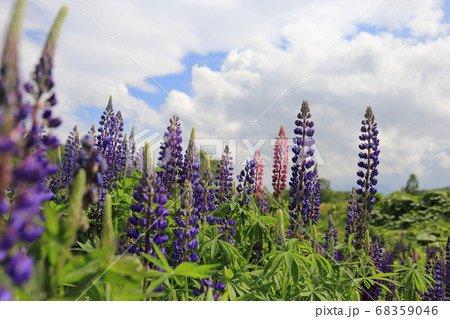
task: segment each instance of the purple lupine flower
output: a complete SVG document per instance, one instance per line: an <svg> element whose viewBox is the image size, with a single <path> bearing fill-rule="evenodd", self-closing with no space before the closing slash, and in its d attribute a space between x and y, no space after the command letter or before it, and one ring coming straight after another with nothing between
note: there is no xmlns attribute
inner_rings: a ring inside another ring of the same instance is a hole
<svg viewBox="0 0 450 319"><path fill-rule="evenodd" d="M146 165L143 175L138 186L136 186L133 196L136 202L130 205L132 214L128 219L128 223L126 231L127 236L132 240L132 245L128 247L128 252L137 254L146 253L158 258L152 244L155 243L164 255L167 256L164 245L168 240L168 236L165 231L168 225L168 221L164 218L171 212L165 206L168 199L163 185L161 185L160 179L154 170L152 165ZM149 161L150 153L149 146L147 143L145 147L146 157L146 161ZM145 265L148 267L148 260Z"/></svg>
<svg viewBox="0 0 450 319"><path fill-rule="evenodd" d="M73 129L70 133L65 145L65 150L61 165L59 167L60 174L58 174L52 179L50 184L50 188L57 198L60 191L66 189L67 185L71 183L73 176L73 174L76 169L76 159L81 146L79 138L79 133L75 125Z"/></svg>
<svg viewBox="0 0 450 319"><path fill-rule="evenodd" d="M288 153L289 149L288 142L283 125L281 125L278 137L277 137L274 148L274 159L272 180L272 184L274 191L274 195L276 198L280 198L282 191L286 188L287 174L288 164L289 158Z"/></svg>
<svg viewBox="0 0 450 319"><path fill-rule="evenodd" d="M445 268L444 262L445 258L443 252L441 251L440 258L438 258L436 254L435 268L434 271L433 278L435 281L434 286L434 290L435 300L438 301L443 301L445 296L444 297L443 282L444 277L443 275L443 271Z"/></svg>
<svg viewBox="0 0 450 319"><path fill-rule="evenodd" d="M338 260L338 252L336 248L337 244L337 240L338 240L336 227L334 225L333 220L331 215L330 214L329 219L328 228L325 234L325 242L323 247L324 251L328 252L328 254L324 254L326 258L334 258L334 260Z"/></svg>
<svg viewBox="0 0 450 319"><path fill-rule="evenodd" d="M176 190L176 185L179 184L180 175L183 168L182 144L182 139L181 135L182 131L178 116L174 115L172 119L170 119L170 124L167 128L167 130L164 135L162 144L161 144L158 161L159 161L158 166L161 170L157 171L160 177L162 182L166 189L168 195L172 196Z"/></svg>
<svg viewBox="0 0 450 319"><path fill-rule="evenodd" d="M236 189L238 193L239 197L238 201L241 206L245 204L250 203L250 195L254 192L255 176L255 169L256 163L254 160L246 161L246 164L244 168L237 177L239 183Z"/></svg>
<svg viewBox="0 0 450 319"><path fill-rule="evenodd" d="M96 146L102 154L107 164L107 171L103 179L103 188L109 190L113 188L118 179L124 163L122 144L123 140L123 120L120 110L115 115L114 112L112 102L112 97L110 96L106 109L101 117L99 124Z"/></svg>
<svg viewBox="0 0 450 319"><path fill-rule="evenodd" d="M385 256L383 265L382 270L383 273L392 273L393 271L394 259L394 255L390 249L386 249L385 252ZM395 295L396 284L389 282L385 284L390 291L391 292L386 292L385 300L388 301L392 301Z"/></svg>
<svg viewBox="0 0 450 319"><path fill-rule="evenodd" d="M256 164L255 169L255 187L254 192L256 199L257 205L261 214L263 214L267 212L268 201L267 196L264 190L263 186L264 164L264 160L258 149L254 155L254 160Z"/></svg>
<svg viewBox="0 0 450 319"><path fill-rule="evenodd" d="M423 301L439 301L444 300L443 285L443 281L442 283L443 277L442 273L443 259L443 255L441 252L441 258L439 258L436 247L431 247L427 246L427 258L425 267L426 273L432 277L435 281L432 286L428 286L427 292L423 296Z"/></svg>
<svg viewBox="0 0 450 319"><path fill-rule="evenodd" d="M383 247L380 238L375 234L370 245L370 250L369 254L370 258L373 262L375 267L381 272L383 271L383 264L384 264L382 251ZM362 287L362 295L361 299L364 301L375 301L379 298L381 291L381 287L377 284L373 284L367 289L364 284ZM380 279L375 281L381 283Z"/></svg>
<svg viewBox="0 0 450 319"><path fill-rule="evenodd" d="M362 120L361 134L359 138L362 142L359 146L360 151L358 165L361 169L356 173L359 178L357 182L358 186L356 192L358 196L357 201L360 206L355 215L359 225L355 237L355 245L357 249L364 248L364 237L366 232L369 228L369 222L371 218L370 214L373 209L373 205L376 200L374 196L377 191L375 187L377 183L376 176L379 174L377 168L379 162L378 157L380 152L378 148L379 144L377 124L371 107L369 106L366 111L364 120Z"/></svg>
<svg viewBox="0 0 450 319"><path fill-rule="evenodd" d="M22 13L24 9L24 1L19 1L16 6L14 16L8 32L1 62L0 79L0 119L2 123L0 131L0 214L4 222L0 223L0 260L5 266L6 273L10 276L14 284L20 285L29 280L33 270L33 258L26 256L26 245L38 239L43 232L43 228L40 224L42 207L52 196L46 189L46 181L57 169L46 157L46 151L58 147L60 141L53 135L43 133L46 127L56 127L61 121L53 118L50 109L56 102L53 91L52 64L56 39L61 23L64 18L67 8L61 10L46 41L41 58L33 75L33 82L25 85L25 89L32 97L32 104L23 102L18 69L18 42ZM8 191L13 193L13 201L9 200ZM8 291L1 293L8 297ZM25 127L30 124L29 130Z"/></svg>
<svg viewBox="0 0 450 319"><path fill-rule="evenodd" d="M360 205L357 201L357 198L356 187L352 188L351 196L351 200L347 201L349 205L347 207L348 211L347 215L346 224L345 231L346 229L345 238L345 242L348 243L349 238L351 234L356 234L358 227L358 220L357 218ZM355 242L354 238L351 244Z"/></svg>
<svg viewBox="0 0 450 319"><path fill-rule="evenodd" d="M1 285L0 286L0 301L11 301L13 300L13 296L12 294L5 286Z"/></svg>
<svg viewBox="0 0 450 319"><path fill-rule="evenodd" d="M232 184L233 180L232 175L233 175L232 158L230 155L229 145L226 145L224 150L224 154L223 154L216 170L217 174L216 178L216 200L218 205L227 202L231 200L232 192Z"/></svg>
<svg viewBox="0 0 450 319"><path fill-rule="evenodd" d="M144 147L140 147L137 151L135 157L135 166L137 171L141 171L141 173L144 169Z"/></svg>
<svg viewBox="0 0 450 319"><path fill-rule="evenodd" d="M188 146L185 153L184 160L180 174L179 181L182 185L186 180L190 181L194 189L196 188L200 180L200 176L199 172L200 168L200 160L198 156L195 144L195 128L192 128Z"/></svg>
<svg viewBox="0 0 450 319"><path fill-rule="evenodd" d="M199 258L196 252L198 245L196 237L199 232L199 227L198 223L199 219L197 209L194 201L193 186L190 180L185 180L183 189L184 191L181 197L181 209L178 209L175 219L178 228L174 229L173 232L175 236L175 240L172 242L173 248L173 252L172 256L173 260L173 265L176 266L186 261L196 262Z"/></svg>
<svg viewBox="0 0 450 319"><path fill-rule="evenodd" d="M310 120L311 116L308 101L304 100L302 104L300 112L297 117L299 119L295 121L296 126L294 133L299 136L294 138L294 142L295 146L293 148L294 156L292 159L293 164L291 168L292 172L292 176L289 184L291 188L290 193L291 202L289 206L290 214L291 218L295 221L291 227L292 236L299 236L301 229L310 223L308 214L311 203L311 195L313 191L313 181L314 173L312 169L315 163L313 158L314 152L313 146L315 142L313 138L314 132L314 123Z"/></svg>
<svg viewBox="0 0 450 319"><path fill-rule="evenodd" d="M445 277L444 275L445 281L445 296L447 300L450 300L450 235L447 240L445 252Z"/></svg>
<svg viewBox="0 0 450 319"><path fill-rule="evenodd" d="M198 297L202 296L206 296L208 290L213 290L213 297L215 301L218 301L222 297L221 292L226 288L226 284L223 283L219 281L215 281L214 285L211 279L201 279L200 282L200 288L197 289L197 288L193 290L194 295Z"/></svg>
<svg viewBox="0 0 450 319"><path fill-rule="evenodd" d="M6 267L6 271L13 281L15 285L21 285L30 279L33 269L33 258L26 256L24 252L20 251L14 256L10 259Z"/></svg>
<svg viewBox="0 0 450 319"><path fill-rule="evenodd" d="M125 159L125 170L128 175L132 174L132 170L135 165L136 155L136 146L134 137L135 135L135 128L133 127L129 138L127 140L126 136L123 141L123 151Z"/></svg>
<svg viewBox="0 0 450 319"><path fill-rule="evenodd" d="M321 198L320 197L320 188L321 188L317 167L318 169L317 162L314 167L314 174L312 184L312 190L308 215L308 220L314 225L318 224L317 223L318 218L320 209Z"/></svg>
<svg viewBox="0 0 450 319"><path fill-rule="evenodd" d="M84 169L86 173L86 186L85 193L83 197L83 208L86 209L89 204L97 204L99 197L99 189L101 186L103 178L102 177L106 172L107 168L107 164L99 150L95 146L95 140L94 135L90 134L83 137L80 142L81 146L76 158L76 166L72 176L75 177L80 169Z"/></svg>

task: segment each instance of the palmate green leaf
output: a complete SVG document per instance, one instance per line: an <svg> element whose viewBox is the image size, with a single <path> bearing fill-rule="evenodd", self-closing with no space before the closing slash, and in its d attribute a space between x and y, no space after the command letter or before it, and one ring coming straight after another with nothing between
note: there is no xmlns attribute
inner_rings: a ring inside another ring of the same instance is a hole
<svg viewBox="0 0 450 319"><path fill-rule="evenodd" d="M283 261L285 252L278 252L275 256L268 261L264 268L263 274L264 278L269 278L273 276L273 274L281 269L281 262Z"/></svg>
<svg viewBox="0 0 450 319"><path fill-rule="evenodd" d="M173 275L169 273L159 272L162 274L161 277L158 278L152 281L147 289L147 292L150 293L154 292L154 291L172 276Z"/></svg>
<svg viewBox="0 0 450 319"><path fill-rule="evenodd" d="M148 260L150 263L155 265L165 270L165 272L172 274L174 273L174 271L172 267L170 267L170 266L165 259L164 257L164 260L165 262L153 256L143 253L141 253L141 256Z"/></svg>
<svg viewBox="0 0 450 319"><path fill-rule="evenodd" d="M214 269L221 265L217 264L207 265L197 265L196 263L190 262L183 262L175 268L174 273L175 275L187 277L192 278L196 278L200 279L205 278L209 278L210 274L212 273Z"/></svg>
<svg viewBox="0 0 450 319"><path fill-rule="evenodd" d="M332 267L328 260L323 257L323 256L317 254L313 254L309 256L308 256L313 266L315 266L318 270L320 276L328 276L328 274L332 273Z"/></svg>
<svg viewBox="0 0 450 319"><path fill-rule="evenodd" d="M83 265L82 261L85 258L79 257L75 257L71 260L73 264L69 264L63 269L62 274L58 279L61 285L71 283L75 283L79 281L87 276L95 273L99 271L100 262L99 259L94 259ZM81 264L81 267L74 267L75 264Z"/></svg>

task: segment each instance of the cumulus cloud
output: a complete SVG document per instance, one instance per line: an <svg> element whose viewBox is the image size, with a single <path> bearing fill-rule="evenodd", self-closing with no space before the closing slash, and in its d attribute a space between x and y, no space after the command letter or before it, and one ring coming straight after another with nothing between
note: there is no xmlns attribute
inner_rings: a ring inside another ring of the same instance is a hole
<svg viewBox="0 0 450 319"><path fill-rule="evenodd" d="M193 126L197 127L197 136L223 138L224 143L235 143L238 159L245 159L248 155L248 145L261 145L265 161L271 165L272 149L269 140L275 137L281 123L292 138L295 118L303 99L308 99L316 126L317 147L326 165L320 168L320 175L332 180L332 185L347 190L354 182L358 151L357 147L360 122L368 105L372 105L380 128L381 148L380 182L385 191L398 189L412 172L427 178L423 187L445 186L450 183L449 160L450 144L447 140L450 114L450 81L447 75L450 69L450 48L449 25L444 20L443 1L431 0L304 1L285 1L275 4L269 1L209 1L185 0L160 2L134 1L80 1L72 3L57 51L56 74L60 103L57 109L65 115L67 129L76 122L87 129L93 120L79 114L80 106L105 107L108 96L112 94L116 109L121 109L126 119L139 129L147 127L162 131L173 113L180 115L186 133ZM23 42L22 70L29 70L37 59L44 35L62 1L56 0L40 1L30 1L25 28L28 33ZM163 105L153 105L132 95L128 88L132 87L150 93L162 90L148 78L183 72L191 73L192 92L181 92L165 87L169 94ZM215 52L229 52L218 71L198 64L188 71L181 61L188 53L206 54ZM6 25L6 13L11 10L12 1L0 0L1 31Z"/></svg>

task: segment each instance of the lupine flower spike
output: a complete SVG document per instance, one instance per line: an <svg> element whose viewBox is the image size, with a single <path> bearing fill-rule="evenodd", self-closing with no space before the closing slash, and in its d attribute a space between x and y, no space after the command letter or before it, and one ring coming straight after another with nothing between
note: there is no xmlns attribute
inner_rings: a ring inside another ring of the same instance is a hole
<svg viewBox="0 0 450 319"><path fill-rule="evenodd" d="M380 238L376 235L374 235L373 239L369 246L370 246L370 250L369 254L370 258L373 262L375 267L381 272L383 271L383 265L384 263L382 250L383 246L382 246ZM381 290L381 286L376 284L372 284L368 290L364 285L362 286L363 290L362 296L362 300L369 301L375 301L379 298ZM377 282L382 283L378 279Z"/></svg>
<svg viewBox="0 0 450 319"><path fill-rule="evenodd" d="M293 236L299 236L303 227L309 224L309 211L311 204L311 196L313 192L313 179L314 173L312 169L315 163L313 158L314 152L313 146L315 142L313 138L314 132L314 123L310 120L311 116L308 103L305 99L302 104L300 112L297 117L299 119L295 121L296 126L294 133L298 136L294 138L294 145L293 149L294 155L292 159L293 164L291 168L292 172L292 176L289 184L291 188L290 193L291 202L289 208L291 217L294 221L291 230Z"/></svg>
<svg viewBox="0 0 450 319"><path fill-rule="evenodd" d="M166 190L167 194L171 197L175 193L177 185L180 181L180 176L183 166L182 146L181 145L182 139L181 135L182 131L178 116L174 115L164 135L162 144L161 144L158 161L159 161L158 166L161 170L157 171Z"/></svg>
<svg viewBox="0 0 450 319"><path fill-rule="evenodd" d="M288 160L289 162L288 153L289 149L288 142L283 125L281 125L280 129L279 134L275 142L274 151L274 159L272 175L272 184L274 191L274 195L276 199L279 199L283 190L285 189L286 185L287 178Z"/></svg>
<svg viewBox="0 0 450 319"><path fill-rule="evenodd" d="M267 196L264 190L263 186L264 164L264 160L258 149L254 155L254 160L256 164L255 169L255 188L254 192L256 199L257 205L261 214L267 213L267 209L268 203Z"/></svg>
<svg viewBox="0 0 450 319"><path fill-rule="evenodd" d="M217 176L215 177L216 181L216 200L218 205L227 202L231 200L233 184L233 180L232 175L233 175L232 158L230 155L229 146L227 145L224 150L224 153L218 165L217 171Z"/></svg>
<svg viewBox="0 0 450 319"><path fill-rule="evenodd" d="M356 173L359 178L357 182L358 186L356 190L358 207L355 218L356 216L358 226L355 238L355 245L357 249L366 248L369 248L364 246L364 234L369 228L369 221L371 218L370 214L373 209L373 205L376 200L374 196L377 191L375 187L377 183L376 177L378 173L377 167L379 163L378 157L380 152L378 149L379 144L377 124L370 105L366 110L365 119L362 121L361 134L359 138L362 142L359 146L360 151L359 156L360 160L358 165L361 169Z"/></svg>
<svg viewBox="0 0 450 319"><path fill-rule="evenodd" d="M338 258L338 252L336 249L338 236L337 238L337 231L335 226L334 225L333 220L331 215L330 214L329 219L328 228L326 233L325 234L325 243L323 249L329 254L325 254L326 259L327 258L331 258L335 260L339 259Z"/></svg>
<svg viewBox="0 0 450 319"><path fill-rule="evenodd" d="M0 128L0 218L6 222L0 222L0 263L5 265L7 274L15 285L21 285L30 279L33 269L34 258L27 256L27 244L37 240L43 232L43 227L37 222L42 219L41 212L43 203L50 199L53 195L46 191L46 180L56 171L57 167L52 165L49 160L45 158L45 152L49 149L56 149L59 145L59 140L54 136L41 134L45 127L51 128L59 126L61 119L51 117L51 112L47 109L41 112L43 108L54 106L57 102L52 93L53 83L51 73L55 46L58 33L67 11L65 6L59 13L45 44L41 58L33 75L33 84L28 84L24 87L34 98L34 106L23 102L18 69L18 44L20 28L25 5L25 1L18 1L10 25L1 61L0 78L0 120L2 124ZM0 299L12 299L12 296L3 282L0 288ZM8 197L8 189L13 192L13 202ZM31 123L31 129L25 129L27 123ZM22 247L14 249L19 243Z"/></svg>

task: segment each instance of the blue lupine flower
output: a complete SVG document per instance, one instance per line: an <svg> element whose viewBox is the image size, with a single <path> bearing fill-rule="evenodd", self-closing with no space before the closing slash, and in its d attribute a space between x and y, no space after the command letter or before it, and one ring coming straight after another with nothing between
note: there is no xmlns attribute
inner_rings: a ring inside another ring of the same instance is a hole
<svg viewBox="0 0 450 319"><path fill-rule="evenodd" d="M236 189L238 193L239 197L238 201L240 205L244 205L250 202L250 195L254 192L255 176L255 171L256 163L254 160L246 161L246 164L244 168L237 177L239 183Z"/></svg>
<svg viewBox="0 0 450 319"><path fill-rule="evenodd" d="M359 145L359 149L363 151L359 153L360 160L357 165L362 169L357 172L358 179L357 183L359 187L356 188L357 200L358 206L353 213L358 225L355 237L355 244L356 248L364 248L364 237L366 232L369 228L369 221L371 218L370 214L373 209L373 205L376 200L374 196L377 191L375 187L377 183L377 178L378 172L377 167L379 163L378 157L380 152L378 148L379 144L377 124L371 107L369 106L366 111L364 120L362 121L361 134L358 138L363 142Z"/></svg>
<svg viewBox="0 0 450 319"><path fill-rule="evenodd" d="M183 160L181 143L182 139L181 135L182 131L178 116L174 115L164 135L162 144L161 144L158 161L159 161L158 166L161 170L157 171L166 190L167 194L171 197L180 181L180 175L183 168Z"/></svg>
<svg viewBox="0 0 450 319"><path fill-rule="evenodd" d="M294 222L291 227L291 235L298 236L302 228L310 223L310 219L309 215L313 191L313 183L314 173L312 169L315 163L313 158L314 152L313 146L315 142L313 138L314 132L313 128L314 124L310 119L311 117L308 101L304 100L302 104L300 112L297 117L299 119L295 121L296 126L294 133L298 136L293 139L295 145L292 150L294 153L292 160L293 164L291 168L292 174L289 184L291 188L290 193L291 202L289 206L290 215Z"/></svg>
<svg viewBox="0 0 450 319"><path fill-rule="evenodd" d="M383 247L380 240L380 238L375 234L370 245L370 250L369 254L370 258L373 262L375 267L381 272L383 271L383 265L384 263L382 251ZM362 284L362 300L367 301L375 301L379 298L381 291L381 287L377 284L372 284L368 289ZM380 279L375 281L381 283Z"/></svg>
<svg viewBox="0 0 450 319"><path fill-rule="evenodd" d="M331 247L331 243L333 243L333 247L332 251L335 253L333 255L329 256L329 254L325 254L326 259L327 258L333 258L334 260L338 260L338 252L336 248L337 244L337 240L338 240L336 227L334 225L333 220L331 215L330 214L329 219L328 228L325 234L325 243L323 249L328 252L329 251ZM333 242L330 240L333 239Z"/></svg>
<svg viewBox="0 0 450 319"><path fill-rule="evenodd" d="M224 153L221 158L219 162L218 167L216 171L217 173L215 185L216 185L216 199L217 205L227 202L231 200L232 192L232 184L233 180L232 175L233 175L232 158L230 155L229 146L225 145Z"/></svg>

